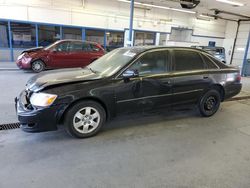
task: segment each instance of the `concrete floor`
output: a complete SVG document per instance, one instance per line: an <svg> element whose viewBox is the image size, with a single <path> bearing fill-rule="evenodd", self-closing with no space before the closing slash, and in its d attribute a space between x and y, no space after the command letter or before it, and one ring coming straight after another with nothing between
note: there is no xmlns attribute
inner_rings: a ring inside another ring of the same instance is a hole
<svg viewBox="0 0 250 188"><path fill-rule="evenodd" d="M121 188L125 187L132 188L212 188L248 188L250 184L250 116L250 100L227 102L223 103L218 113L210 118L202 118L194 110L169 112L168 111L119 117L107 124L101 133L94 137L82 140L72 138L67 135L63 129L55 132L41 133L25 133L19 130L0 131L0 188L31 187L41 188L48 187L60 187ZM12 102L8 102L23 88L24 83L31 74L21 72L0 72L0 89L4 91L5 99L0 101L1 113L13 109ZM8 117L6 121L15 122L13 111L2 118ZM12 83L18 83L13 88ZM3 80L9 80L8 84Z"/></svg>

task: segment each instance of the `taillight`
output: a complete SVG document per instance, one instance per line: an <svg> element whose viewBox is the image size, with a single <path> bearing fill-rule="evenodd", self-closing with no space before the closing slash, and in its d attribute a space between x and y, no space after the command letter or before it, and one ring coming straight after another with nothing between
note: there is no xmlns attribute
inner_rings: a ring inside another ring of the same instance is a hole
<svg viewBox="0 0 250 188"><path fill-rule="evenodd" d="M239 72L236 77L236 81L239 82L241 82L241 76Z"/></svg>

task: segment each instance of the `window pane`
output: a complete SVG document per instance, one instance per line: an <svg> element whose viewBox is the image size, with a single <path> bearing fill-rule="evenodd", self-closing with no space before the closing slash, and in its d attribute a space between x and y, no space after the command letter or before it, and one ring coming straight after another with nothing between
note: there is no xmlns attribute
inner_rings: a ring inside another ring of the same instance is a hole
<svg viewBox="0 0 250 188"><path fill-rule="evenodd" d="M163 73L167 71L166 65L167 59L167 51L158 51L156 52L150 52L144 55L133 64L129 69L136 70L138 71L140 75L152 74L156 74Z"/></svg>
<svg viewBox="0 0 250 188"><path fill-rule="evenodd" d="M189 42L191 41L192 33L193 31L189 29L179 28L172 28L170 36L170 40L173 41L185 42Z"/></svg>
<svg viewBox="0 0 250 188"><path fill-rule="evenodd" d="M0 47L9 47L9 40L8 27L8 23L6 22L0 21Z"/></svg>
<svg viewBox="0 0 250 188"><path fill-rule="evenodd" d="M217 69L219 68L215 65L216 64L211 61L213 60L211 60L205 55L202 56L208 69Z"/></svg>
<svg viewBox="0 0 250 188"><path fill-rule="evenodd" d="M69 50L69 42L62 42L58 44L57 43L56 50L60 52L64 52Z"/></svg>
<svg viewBox="0 0 250 188"><path fill-rule="evenodd" d="M71 42L70 47L70 51L76 52L83 51L83 46L84 48L83 43L79 42Z"/></svg>
<svg viewBox="0 0 250 188"><path fill-rule="evenodd" d="M69 39L82 40L82 30L79 28L73 28L63 27L62 29L63 35L63 39Z"/></svg>
<svg viewBox="0 0 250 188"><path fill-rule="evenodd" d="M58 40L60 40L60 28L56 26L52 26L40 25L39 27L38 25L39 39L39 46L47 46L52 43Z"/></svg>
<svg viewBox="0 0 250 188"><path fill-rule="evenodd" d="M35 47L36 45L36 36L35 25L30 24L18 23L11 23L12 42L12 46L15 48L24 48Z"/></svg>
<svg viewBox="0 0 250 188"><path fill-rule="evenodd" d="M124 33L122 32L107 32L106 34L107 40L106 38L107 43L106 45L107 51L110 51L116 48L123 47L124 41Z"/></svg>
<svg viewBox="0 0 250 188"><path fill-rule="evenodd" d="M88 46L88 50L93 51L100 51L101 49L95 45L93 44L88 45L90 46L90 50Z"/></svg>
<svg viewBox="0 0 250 188"><path fill-rule="evenodd" d="M86 30L86 40L89 41L96 42L102 45L104 45L104 31L88 30Z"/></svg>
<svg viewBox="0 0 250 188"><path fill-rule="evenodd" d="M160 33L159 45L166 45L167 39L167 34Z"/></svg>
<svg viewBox="0 0 250 188"><path fill-rule="evenodd" d="M154 45L155 33L147 32L141 32L135 31L135 35L134 44L136 46L151 45Z"/></svg>
<svg viewBox="0 0 250 188"><path fill-rule="evenodd" d="M185 50L176 50L174 51L175 65L175 70L178 71L194 70L205 69L203 61L200 56L199 53L193 51Z"/></svg>

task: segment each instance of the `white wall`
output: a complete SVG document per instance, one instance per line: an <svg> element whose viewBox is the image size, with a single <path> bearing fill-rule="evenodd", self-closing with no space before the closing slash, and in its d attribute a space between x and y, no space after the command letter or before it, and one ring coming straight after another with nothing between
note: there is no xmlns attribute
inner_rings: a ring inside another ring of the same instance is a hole
<svg viewBox="0 0 250 188"><path fill-rule="evenodd" d="M0 0L0 18L31 21L60 24L84 26L104 28L124 30L124 28L128 28L129 24L129 4L116 1L117 0L69 0L71 1L63 0L8 0ZM194 30L194 35L206 35L211 36L224 37L225 33L225 29L226 21L204 21L195 19L194 15L172 11L157 9L153 9L146 11L139 9L135 9L134 29L139 29L157 31L166 32L170 32L172 26L177 27L186 27ZM140 27L138 22L142 23Z"/></svg>
<svg viewBox="0 0 250 188"><path fill-rule="evenodd" d="M239 28L238 36L237 38L235 47L235 51L233 55L233 61L232 59L233 65L234 65L242 67L243 62L246 48L247 43L250 30L250 22L241 22Z"/></svg>
<svg viewBox="0 0 250 188"><path fill-rule="evenodd" d="M56 24L80 26L92 27L110 29L114 29L123 31L124 29L129 27L129 11L130 9L129 4L120 2L116 0L36 0L0 0L0 18L49 23ZM217 46L221 46L225 45L228 50L232 44L234 30L234 26L232 26L225 21L221 20L213 20L209 21L199 20L195 18L195 15L168 10L156 9L155 8L146 11L141 9L135 9L134 24L134 29L146 30L158 32L171 32L171 27L182 27L192 29L194 35L191 39L191 45L208 45L208 41L215 41ZM232 30L232 34L228 34L227 30ZM224 37L229 40L224 42ZM201 36L208 36L206 37L199 37Z"/></svg>
<svg viewBox="0 0 250 188"><path fill-rule="evenodd" d="M238 26L237 22L229 22L231 21L227 22L226 30L225 35L225 39L223 41L223 47L225 48L226 58L226 62L229 63L231 62L233 46L235 41L237 29L237 24Z"/></svg>

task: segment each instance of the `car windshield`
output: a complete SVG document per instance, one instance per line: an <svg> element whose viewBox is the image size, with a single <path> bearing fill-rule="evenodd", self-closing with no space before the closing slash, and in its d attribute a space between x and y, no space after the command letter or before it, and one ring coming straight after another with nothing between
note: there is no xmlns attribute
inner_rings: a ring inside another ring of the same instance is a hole
<svg viewBox="0 0 250 188"><path fill-rule="evenodd" d="M59 41L55 42L43 48L46 50L49 50L59 43Z"/></svg>
<svg viewBox="0 0 250 188"><path fill-rule="evenodd" d="M130 61L131 61L138 52L138 50L126 48L118 48L120 49L116 49L108 53L87 66L87 68L91 69L92 71L105 77L111 76L116 73Z"/></svg>

